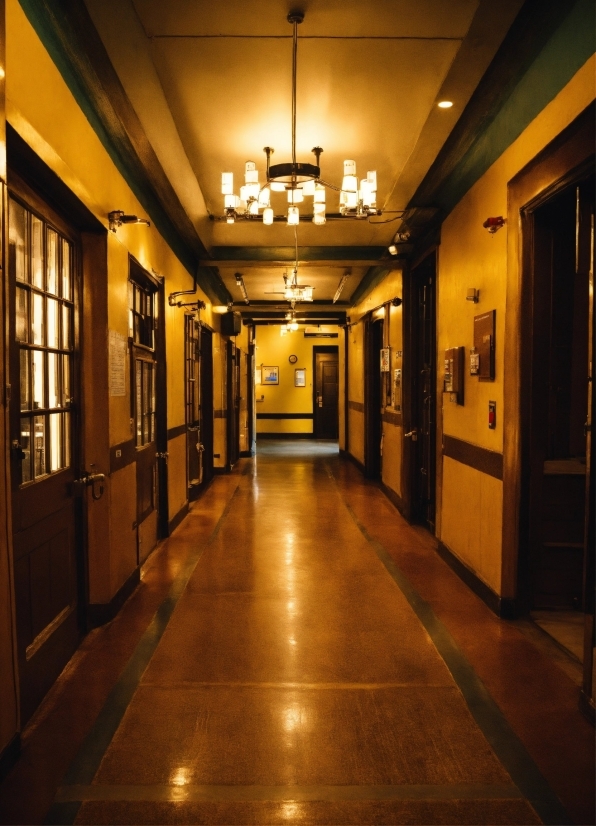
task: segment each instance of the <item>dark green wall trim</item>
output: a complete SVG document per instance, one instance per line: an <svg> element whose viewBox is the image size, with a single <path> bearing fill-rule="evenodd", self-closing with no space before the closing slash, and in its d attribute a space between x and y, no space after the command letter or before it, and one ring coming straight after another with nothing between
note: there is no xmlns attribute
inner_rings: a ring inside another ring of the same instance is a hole
<svg viewBox="0 0 596 826"><path fill-rule="evenodd" d="M381 414L382 421L391 424L395 426L402 426L402 413L399 411L390 410L386 410Z"/></svg>
<svg viewBox="0 0 596 826"><path fill-rule="evenodd" d="M108 603L104 604L98 604L92 603L88 605L87 612L88 628L93 628L98 627L112 620L116 615L129 597L133 592L140 581L140 567L137 567L130 575L120 588Z"/></svg>
<svg viewBox="0 0 596 826"><path fill-rule="evenodd" d="M409 207L440 207L443 219L475 183L561 90L595 51L595 13L593 0L526 0L502 45L474 93L464 112L411 201Z"/></svg>
<svg viewBox="0 0 596 826"><path fill-rule="evenodd" d="M178 426L168 429L167 434L167 441L172 440L184 434L187 430L187 424L183 424Z"/></svg>
<svg viewBox="0 0 596 826"><path fill-rule="evenodd" d="M448 435L443 435L443 455L493 477L499 480L503 480L503 454L473 444Z"/></svg>
<svg viewBox="0 0 596 826"><path fill-rule="evenodd" d="M360 302L394 269L381 265L374 267L370 267L351 297L351 302L352 306L356 305Z"/></svg>
<svg viewBox="0 0 596 826"><path fill-rule="evenodd" d="M351 260L355 262L359 260L369 261L381 258L387 254L387 247L373 246L358 247L354 246L337 247L327 246L306 246L298 248L299 261L318 261ZM295 250L294 246L278 247L242 247L226 246L224 247L213 247L212 254L215 264L218 260L231 261L284 261L293 262L295 258Z"/></svg>
<svg viewBox="0 0 596 826"><path fill-rule="evenodd" d="M504 619L514 619L519 615L515 599L502 598L487 585L443 543L439 541L437 548L437 553L472 591L498 616Z"/></svg>
<svg viewBox="0 0 596 826"><path fill-rule="evenodd" d="M198 280L201 286L212 300L232 299L215 271L207 274L198 269L198 261L205 256L205 249L160 163L125 92L82 0L19 0L24 12L105 149L150 218L190 275ZM113 209L122 208L117 203Z"/></svg>
<svg viewBox="0 0 596 826"><path fill-rule="evenodd" d="M357 412L363 413L364 411L364 404L361 402L349 400L348 403L348 409L353 410Z"/></svg>
<svg viewBox="0 0 596 826"><path fill-rule="evenodd" d="M227 418L227 410L218 409L214 409L213 414L214 418Z"/></svg>
<svg viewBox="0 0 596 826"><path fill-rule="evenodd" d="M16 732L8 743L0 753L0 783L6 777L17 761L20 755L21 749L21 740L20 733Z"/></svg>
<svg viewBox="0 0 596 826"><path fill-rule="evenodd" d="M257 433L257 442L261 439L281 439L285 440L306 439L314 439L314 433L281 433L265 432L263 433Z"/></svg>
<svg viewBox="0 0 596 826"><path fill-rule="evenodd" d="M257 412L256 417L257 419L280 420L302 420L304 419L313 420L313 413L261 413Z"/></svg>

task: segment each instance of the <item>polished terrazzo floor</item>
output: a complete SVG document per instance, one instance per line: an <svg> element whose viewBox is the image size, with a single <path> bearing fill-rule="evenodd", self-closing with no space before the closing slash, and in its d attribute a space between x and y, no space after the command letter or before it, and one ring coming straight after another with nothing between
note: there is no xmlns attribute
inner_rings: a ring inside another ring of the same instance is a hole
<svg viewBox="0 0 596 826"><path fill-rule="evenodd" d="M593 730L572 704L578 689L518 631L494 617L435 555L432 536L407 524L375 485L364 480L331 443L266 441L254 460L242 460L230 476L218 477L171 538L147 561L141 585L112 624L90 633L23 736L23 756L0 790L2 822L104 823L333 824L513 824L591 822Z"/></svg>

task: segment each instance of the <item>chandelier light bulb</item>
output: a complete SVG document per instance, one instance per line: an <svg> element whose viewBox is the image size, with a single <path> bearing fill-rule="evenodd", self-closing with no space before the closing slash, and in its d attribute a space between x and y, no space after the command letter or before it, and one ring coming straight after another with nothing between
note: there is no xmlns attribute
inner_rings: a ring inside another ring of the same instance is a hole
<svg viewBox="0 0 596 826"><path fill-rule="evenodd" d="M229 224L234 224L235 222L235 217L233 213L227 215L226 222Z"/></svg>
<svg viewBox="0 0 596 826"><path fill-rule="evenodd" d="M254 162L248 161L245 165L245 184L254 184L258 183L258 171Z"/></svg>
<svg viewBox="0 0 596 826"><path fill-rule="evenodd" d="M306 181L302 187L302 191L304 196L314 196L317 186L315 180L310 180Z"/></svg>
<svg viewBox="0 0 596 826"><path fill-rule="evenodd" d="M344 176L356 176L356 162L353 160L344 160Z"/></svg>
<svg viewBox="0 0 596 826"><path fill-rule="evenodd" d="M317 184L315 189L314 198L314 204L325 204L326 193L325 188L322 184Z"/></svg>
<svg viewBox="0 0 596 826"><path fill-rule="evenodd" d="M285 191L286 187L285 183L278 181L272 181L270 184L271 191L276 192L281 192Z"/></svg>
<svg viewBox="0 0 596 826"><path fill-rule="evenodd" d="M240 201L246 202L248 201L250 196L249 193L249 186L247 185L242 185L240 188Z"/></svg>
<svg viewBox="0 0 596 826"><path fill-rule="evenodd" d="M356 175L344 175L342 183L342 190L346 192L352 192L356 193L358 188L358 180Z"/></svg>
<svg viewBox="0 0 596 826"><path fill-rule="evenodd" d="M376 170L367 172L367 181L371 187L372 191L377 192L377 175Z"/></svg>
<svg viewBox="0 0 596 826"><path fill-rule="evenodd" d="M289 206L287 216L287 224L290 226L295 226L299 225L299 221L300 215L298 207L294 206Z"/></svg>
<svg viewBox="0 0 596 826"><path fill-rule="evenodd" d="M222 184L221 191L223 195L233 195L233 172L222 172Z"/></svg>
<svg viewBox="0 0 596 826"><path fill-rule="evenodd" d="M302 190L298 188L299 189L288 189L287 194L288 204L295 204L303 202L304 196Z"/></svg>
<svg viewBox="0 0 596 826"><path fill-rule="evenodd" d="M375 200L375 195L367 178L361 180L360 191L360 199L364 207L370 207L374 204Z"/></svg>
<svg viewBox="0 0 596 826"><path fill-rule="evenodd" d="M265 225L269 225L273 224L274 218L274 213L272 208L268 207L263 211L263 222Z"/></svg>
<svg viewBox="0 0 596 826"><path fill-rule="evenodd" d="M252 200L249 205L249 214L254 215L258 215L259 213L259 205L257 200Z"/></svg>
<svg viewBox="0 0 596 826"><path fill-rule="evenodd" d="M264 187L259 193L258 197L258 201L259 207L268 207L270 203L270 190L268 187Z"/></svg>
<svg viewBox="0 0 596 826"><path fill-rule="evenodd" d="M312 220L315 225L321 225L326 223L325 204L315 203L313 205L313 216Z"/></svg>

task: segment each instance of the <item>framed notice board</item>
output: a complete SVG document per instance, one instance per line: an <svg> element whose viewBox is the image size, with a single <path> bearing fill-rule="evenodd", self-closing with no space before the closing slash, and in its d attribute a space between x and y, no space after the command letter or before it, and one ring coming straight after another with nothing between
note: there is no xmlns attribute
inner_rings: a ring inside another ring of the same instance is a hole
<svg viewBox="0 0 596 826"><path fill-rule="evenodd" d="M474 348L479 357L479 364L477 374L480 380L495 380L495 340L496 310L492 310L474 317Z"/></svg>

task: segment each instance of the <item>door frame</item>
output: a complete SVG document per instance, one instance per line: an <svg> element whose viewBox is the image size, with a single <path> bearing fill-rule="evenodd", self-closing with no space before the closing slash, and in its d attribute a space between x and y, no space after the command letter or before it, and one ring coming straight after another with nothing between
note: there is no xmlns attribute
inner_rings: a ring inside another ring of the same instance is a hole
<svg viewBox="0 0 596 826"><path fill-rule="evenodd" d="M337 431L339 437L339 345L314 345L312 352L312 373L313 377L312 386L312 399L313 421L313 439L317 438L316 432L317 428L317 411L318 409L316 396L317 376L316 370L317 366L316 358L318 354L326 354L335 355L337 359L338 369L338 416Z"/></svg>
<svg viewBox="0 0 596 826"><path fill-rule="evenodd" d="M370 314L364 321L364 427L364 461L365 475L369 478L381 480L382 472L381 442L383 431L381 400L380 350L383 346L383 341L386 317L375 319ZM378 354L374 352L374 338L380 334L380 346Z"/></svg>

